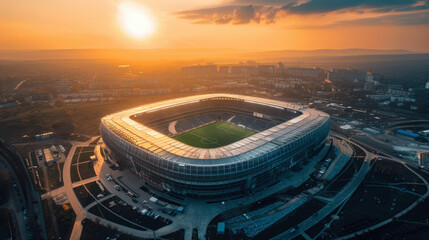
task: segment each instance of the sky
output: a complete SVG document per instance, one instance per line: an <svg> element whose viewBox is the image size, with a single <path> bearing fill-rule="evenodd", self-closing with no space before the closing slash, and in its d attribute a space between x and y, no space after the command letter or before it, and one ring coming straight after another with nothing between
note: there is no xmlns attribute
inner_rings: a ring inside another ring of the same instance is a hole
<svg viewBox="0 0 429 240"><path fill-rule="evenodd" d="M429 52L429 0L203 0L90 0L0 0L0 50L29 49L77 49L100 48L155 49L162 48L172 49L183 48L230 48L248 50L297 50L358 48L377 49L405 49L418 52ZM151 15L154 32L142 39L131 35L124 28L118 15L120 7L125 2L132 2L144 7L146 14Z"/></svg>

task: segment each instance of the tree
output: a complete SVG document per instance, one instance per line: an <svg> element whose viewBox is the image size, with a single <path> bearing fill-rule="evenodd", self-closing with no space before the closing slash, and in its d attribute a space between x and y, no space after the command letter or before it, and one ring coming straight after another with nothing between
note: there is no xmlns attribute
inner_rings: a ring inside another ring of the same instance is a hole
<svg viewBox="0 0 429 240"><path fill-rule="evenodd" d="M64 105L64 100L62 99L56 98L54 101L54 105L59 107Z"/></svg>
<svg viewBox="0 0 429 240"><path fill-rule="evenodd" d="M2 169L1 171L0 169L0 204L7 202L7 200L9 196L9 190L10 177L9 173L6 169Z"/></svg>
<svg viewBox="0 0 429 240"><path fill-rule="evenodd" d="M57 121L52 124L52 127L56 135L61 137L64 138L69 137L74 130L74 126L71 120L59 120L61 121Z"/></svg>

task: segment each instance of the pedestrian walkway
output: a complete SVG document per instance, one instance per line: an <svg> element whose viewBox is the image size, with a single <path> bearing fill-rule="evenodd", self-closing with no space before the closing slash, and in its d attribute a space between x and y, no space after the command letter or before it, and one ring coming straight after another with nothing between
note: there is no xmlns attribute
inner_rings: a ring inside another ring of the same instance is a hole
<svg viewBox="0 0 429 240"><path fill-rule="evenodd" d="M96 176L86 179L76 182L72 183L72 187L74 188L80 186L91 182L96 181L99 179L99 176Z"/></svg>
<svg viewBox="0 0 429 240"><path fill-rule="evenodd" d="M336 157L332 162L329 167L326 171L322 178L329 181L333 179L341 170L351 158L353 154L353 150L351 146L345 141L334 138L335 139L334 143L334 147L338 149L339 149L338 153Z"/></svg>
<svg viewBox="0 0 429 240"><path fill-rule="evenodd" d="M364 179L371 167L369 159L370 156L367 151L363 149L366 154L365 160L357 173L349 183L336 195L332 199L329 203L319 210L317 215L313 215L302 222L298 226L298 230L293 232L287 231L280 234L273 238L274 240L292 239L300 235L305 231L310 228L316 223L320 222L324 218L330 214L341 204L349 199L353 194L360 184Z"/></svg>

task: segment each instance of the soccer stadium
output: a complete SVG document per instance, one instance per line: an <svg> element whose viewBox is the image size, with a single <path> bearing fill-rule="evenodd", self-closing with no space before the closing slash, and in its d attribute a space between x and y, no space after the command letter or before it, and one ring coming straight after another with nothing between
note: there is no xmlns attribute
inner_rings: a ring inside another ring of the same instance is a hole
<svg viewBox="0 0 429 240"><path fill-rule="evenodd" d="M101 121L100 130L104 144L103 149L107 159L113 159L126 167L145 180L150 187L170 193L195 197L211 197L241 194L249 194L268 185L279 175L296 164L317 154L323 146L330 129L330 118L326 113L285 102L255 97L229 94L206 94L175 99L149 104L119 112L103 117Z"/></svg>

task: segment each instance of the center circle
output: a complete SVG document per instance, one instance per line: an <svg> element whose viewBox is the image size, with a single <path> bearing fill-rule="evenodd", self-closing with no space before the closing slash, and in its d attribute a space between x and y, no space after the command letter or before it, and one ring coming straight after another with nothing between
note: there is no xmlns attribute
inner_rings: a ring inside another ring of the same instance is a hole
<svg viewBox="0 0 429 240"><path fill-rule="evenodd" d="M206 144L214 144L218 142L216 138L212 137L209 137L201 139L201 143Z"/></svg>

